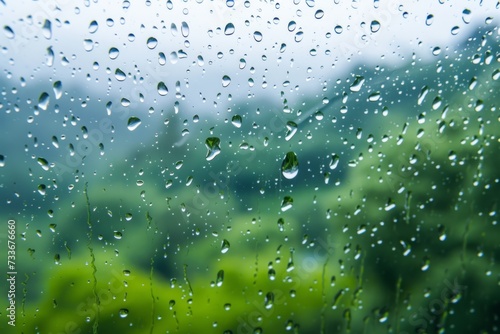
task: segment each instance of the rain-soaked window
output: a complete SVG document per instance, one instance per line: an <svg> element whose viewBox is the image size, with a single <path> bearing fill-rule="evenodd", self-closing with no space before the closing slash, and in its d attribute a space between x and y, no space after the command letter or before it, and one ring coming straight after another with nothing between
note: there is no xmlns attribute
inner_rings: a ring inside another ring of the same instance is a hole
<svg viewBox="0 0 500 334"><path fill-rule="evenodd" d="M393 333L500 333L500 70L500 3L495 0L463 1L329 0L257 1L210 0L0 0L0 250L2 272L0 333Z"/></svg>

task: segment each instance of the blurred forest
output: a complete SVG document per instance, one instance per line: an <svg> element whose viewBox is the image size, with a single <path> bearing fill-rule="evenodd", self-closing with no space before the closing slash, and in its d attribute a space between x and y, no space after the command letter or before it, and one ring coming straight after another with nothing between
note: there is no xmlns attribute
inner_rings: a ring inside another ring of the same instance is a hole
<svg viewBox="0 0 500 334"><path fill-rule="evenodd" d="M236 102L223 127L204 122L189 124L191 134L182 146L172 145L183 124L173 119L152 145L89 175L75 168L68 185L53 187L51 196L30 207L33 219L19 225L19 272L25 273L19 293L18 329L25 333L282 333L494 333L499 329L500 289L498 210L500 187L500 95L499 50L496 39L485 34L483 47L464 46L464 53L425 66L415 59L404 68L388 73L360 67L356 75L338 85L338 94L315 110L317 98L307 97L302 106L288 106L284 96L281 105L267 101ZM296 152L299 174L290 180L282 176L280 167L287 152ZM206 138L220 138L220 153L208 162L205 157L211 149ZM89 168L99 157L98 152L84 159L83 168ZM360 77L365 81L359 92L349 89ZM241 129L234 125L234 115L243 115ZM289 141L284 139L294 128L294 122L298 130ZM39 187L40 179L34 177L31 192Z"/></svg>

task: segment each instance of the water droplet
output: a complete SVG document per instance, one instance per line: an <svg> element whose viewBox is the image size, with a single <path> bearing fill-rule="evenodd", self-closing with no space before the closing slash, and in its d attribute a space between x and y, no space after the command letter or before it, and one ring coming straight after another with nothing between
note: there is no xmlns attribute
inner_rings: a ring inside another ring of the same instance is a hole
<svg viewBox="0 0 500 334"><path fill-rule="evenodd" d="M119 310L119 314L120 318L126 318L128 316L129 312L129 310L125 308L123 308Z"/></svg>
<svg viewBox="0 0 500 334"><path fill-rule="evenodd" d="M186 22L182 22L181 25L181 33L183 37L188 37L189 35L189 27L187 23Z"/></svg>
<svg viewBox="0 0 500 334"><path fill-rule="evenodd" d="M272 268L271 267L268 271L268 278L272 281L274 281L276 278L276 271Z"/></svg>
<svg viewBox="0 0 500 334"><path fill-rule="evenodd" d="M492 74L492 78L493 80L497 80L500 79L500 69L496 69Z"/></svg>
<svg viewBox="0 0 500 334"><path fill-rule="evenodd" d="M381 25L378 20L373 20L370 25L370 29L372 33L375 33L379 31L381 26Z"/></svg>
<svg viewBox="0 0 500 334"><path fill-rule="evenodd" d="M4 155L0 155L0 167L4 167L5 165L5 157Z"/></svg>
<svg viewBox="0 0 500 334"><path fill-rule="evenodd" d="M253 35L255 41L259 42L262 41L263 37L261 32L257 31L255 31Z"/></svg>
<svg viewBox="0 0 500 334"><path fill-rule="evenodd" d="M51 21L46 19L42 27L42 32L43 36L47 39L51 39L52 35L52 29Z"/></svg>
<svg viewBox="0 0 500 334"><path fill-rule="evenodd" d="M108 52L108 54L109 58L113 60L117 58L119 55L119 49L118 49L115 47L111 47Z"/></svg>
<svg viewBox="0 0 500 334"><path fill-rule="evenodd" d="M224 272L223 270L219 270L217 274L216 283L216 284L218 287L222 286L224 278Z"/></svg>
<svg viewBox="0 0 500 334"><path fill-rule="evenodd" d="M459 32L460 28L459 26L455 26L453 27L452 27L450 32L451 32L452 35L457 35Z"/></svg>
<svg viewBox="0 0 500 334"><path fill-rule="evenodd" d="M321 19L324 15L324 11L322 10L318 10L314 13L316 14L314 15L316 19Z"/></svg>
<svg viewBox="0 0 500 334"><path fill-rule="evenodd" d="M37 188L38 192L42 195L45 195L46 193L46 186L45 184L41 184L40 185L39 184Z"/></svg>
<svg viewBox="0 0 500 334"><path fill-rule="evenodd" d="M228 240L224 239L222 243L221 249L221 253L227 253L230 247L230 244Z"/></svg>
<svg viewBox="0 0 500 334"><path fill-rule="evenodd" d="M282 162L281 171L283 176L288 179L293 179L298 173L299 168L299 164L297 156L294 152L290 151L286 155Z"/></svg>
<svg viewBox="0 0 500 334"><path fill-rule="evenodd" d="M285 136L285 140L288 141L294 136L297 131L298 127L296 123L292 121L288 121L286 124L287 132Z"/></svg>
<svg viewBox="0 0 500 334"><path fill-rule="evenodd" d="M61 98L62 94L62 85L61 81L55 81L53 85L53 89L56 100L57 99Z"/></svg>
<svg viewBox="0 0 500 334"><path fill-rule="evenodd" d="M115 78L119 81L124 81L126 78L126 74L120 69L118 67L115 71Z"/></svg>
<svg viewBox="0 0 500 334"><path fill-rule="evenodd" d="M235 127L240 128L242 125L242 117L239 115L234 115L232 118L231 123L232 121L232 123Z"/></svg>
<svg viewBox="0 0 500 334"><path fill-rule="evenodd" d="M128 120L127 127L129 131L133 131L141 124L141 120L137 117L130 117Z"/></svg>
<svg viewBox="0 0 500 334"><path fill-rule="evenodd" d="M350 87L351 92L359 92L365 80L366 79L362 76L357 75L354 81Z"/></svg>
<svg viewBox="0 0 500 334"><path fill-rule="evenodd" d="M340 34L343 32L343 27L339 25L336 25L334 29L335 33Z"/></svg>
<svg viewBox="0 0 500 334"><path fill-rule="evenodd" d="M153 49L157 46L158 42L156 38L152 37L149 37L147 41L147 46L149 49Z"/></svg>
<svg viewBox="0 0 500 334"><path fill-rule="evenodd" d="M232 35L235 31L235 28L233 24L232 23L228 23L225 27L224 30L224 34L230 36L228 35Z"/></svg>
<svg viewBox="0 0 500 334"><path fill-rule="evenodd" d="M293 32L296 28L296 22L292 20L292 22L291 20L288 24L288 31Z"/></svg>
<svg viewBox="0 0 500 334"><path fill-rule="evenodd" d="M15 34L12 28L6 25L5 27L4 25L4 32L6 37L10 39L13 39L15 36Z"/></svg>
<svg viewBox="0 0 500 334"><path fill-rule="evenodd" d="M122 237L122 233L119 231L114 231L114 235L113 233L115 239L120 240Z"/></svg>
<svg viewBox="0 0 500 334"><path fill-rule="evenodd" d="M471 21L471 10L469 9L464 9L462 12L462 19L464 23L469 24Z"/></svg>
<svg viewBox="0 0 500 334"><path fill-rule="evenodd" d="M38 107L43 110L47 110L50 100L49 94L45 92L44 92L39 96Z"/></svg>
<svg viewBox="0 0 500 334"><path fill-rule="evenodd" d="M272 292L268 292L265 297L265 300L264 305L266 309L271 309L273 307L274 301L274 294Z"/></svg>
<svg viewBox="0 0 500 334"><path fill-rule="evenodd" d="M207 152L206 159L208 161L210 161L216 157L220 152L221 151L220 146L220 139L216 137L210 137L206 139L205 144L208 150Z"/></svg>
<svg viewBox="0 0 500 334"><path fill-rule="evenodd" d="M48 47L47 50L46 65L50 67L53 65L55 55L54 54L52 47Z"/></svg>
<svg viewBox="0 0 500 334"><path fill-rule="evenodd" d="M84 47L84 50L88 52L92 51L94 47L94 43L92 39L84 39L83 43Z"/></svg>
<svg viewBox="0 0 500 334"><path fill-rule="evenodd" d="M229 86L230 82L231 84L231 79L228 75L224 75L222 79L222 86L225 87Z"/></svg>
<svg viewBox="0 0 500 334"><path fill-rule="evenodd" d="M334 170L335 169L337 168L340 158L337 154L335 154L335 153L331 155L331 160L329 164L330 169Z"/></svg>
<svg viewBox="0 0 500 334"><path fill-rule="evenodd" d="M433 23L434 17L434 15L432 14L428 14L430 15L427 15L425 22L426 25L429 26Z"/></svg>
<svg viewBox="0 0 500 334"><path fill-rule="evenodd" d="M421 105L423 102L425 98L429 91L429 87L426 85L422 87L421 91L418 96L417 103L419 105Z"/></svg>
<svg viewBox="0 0 500 334"><path fill-rule="evenodd" d="M164 82L159 82L157 86L157 89L158 93L160 96L164 96L168 94L168 89Z"/></svg>
<svg viewBox="0 0 500 334"><path fill-rule="evenodd" d="M281 207L281 211L284 211L282 212L289 210L293 205L293 198L289 196L285 196L283 200L282 199Z"/></svg>
<svg viewBox="0 0 500 334"><path fill-rule="evenodd" d="M49 164L47 160L43 158L39 157L37 160L38 164L46 171L50 170L49 169Z"/></svg>
<svg viewBox="0 0 500 334"><path fill-rule="evenodd" d="M299 31L295 34L294 39L296 43L297 41L297 43L302 41L304 33L302 32L304 31Z"/></svg>
<svg viewBox="0 0 500 334"><path fill-rule="evenodd" d="M98 30L98 25L97 21L94 20L90 22L89 27L88 26L89 33L93 34L94 33Z"/></svg>

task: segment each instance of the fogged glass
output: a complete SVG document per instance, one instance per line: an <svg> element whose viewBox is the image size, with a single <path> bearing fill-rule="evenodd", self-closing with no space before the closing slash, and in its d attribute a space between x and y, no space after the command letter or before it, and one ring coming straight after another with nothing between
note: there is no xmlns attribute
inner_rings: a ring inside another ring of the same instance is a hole
<svg viewBox="0 0 500 334"><path fill-rule="evenodd" d="M500 89L499 4L494 1L288 1L136 1L0 0L0 200L2 266L6 279L2 285L1 333L494 333L499 331L500 284L498 212L500 196Z"/></svg>

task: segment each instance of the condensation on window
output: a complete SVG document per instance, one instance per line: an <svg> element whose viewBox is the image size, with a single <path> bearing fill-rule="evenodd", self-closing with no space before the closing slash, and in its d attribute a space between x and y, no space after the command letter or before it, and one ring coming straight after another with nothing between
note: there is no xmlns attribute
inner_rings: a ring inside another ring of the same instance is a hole
<svg viewBox="0 0 500 334"><path fill-rule="evenodd" d="M8 284L2 284L1 333L494 333L499 331L500 285L498 214L500 187L500 62L499 3L495 1L302 1L134 1L0 0L0 176L1 262Z"/></svg>

